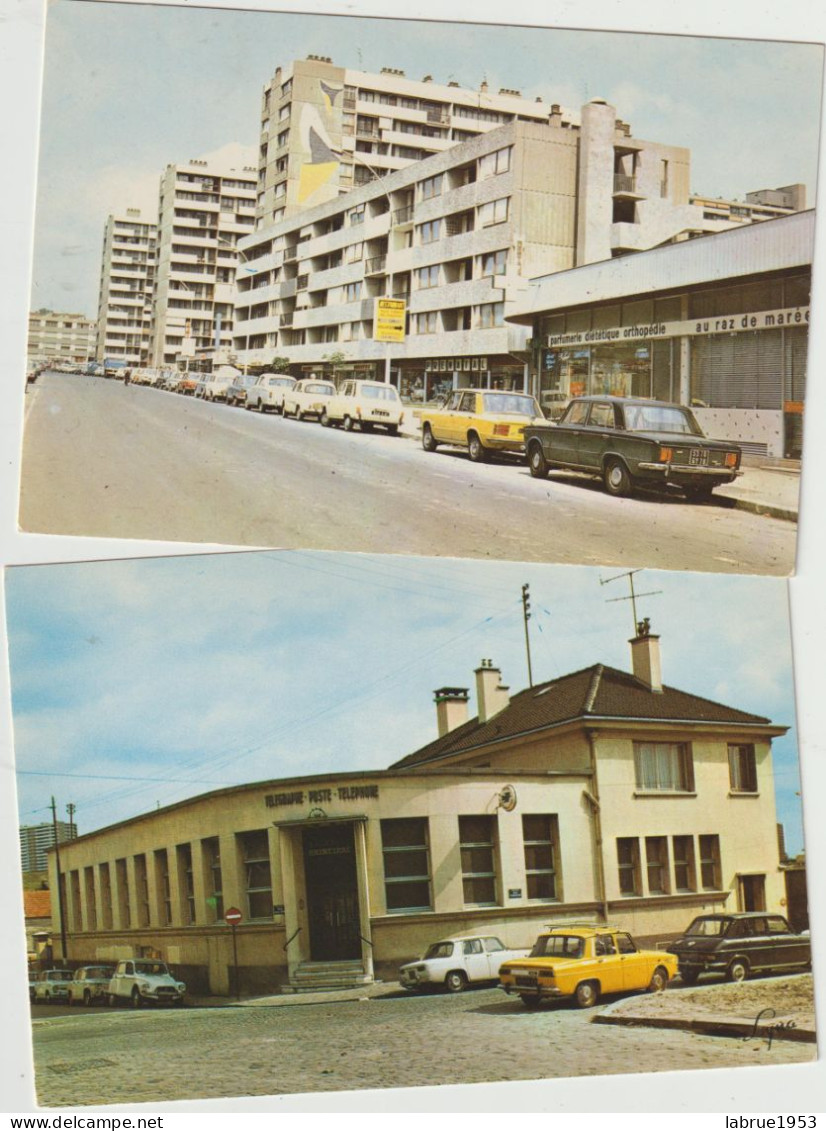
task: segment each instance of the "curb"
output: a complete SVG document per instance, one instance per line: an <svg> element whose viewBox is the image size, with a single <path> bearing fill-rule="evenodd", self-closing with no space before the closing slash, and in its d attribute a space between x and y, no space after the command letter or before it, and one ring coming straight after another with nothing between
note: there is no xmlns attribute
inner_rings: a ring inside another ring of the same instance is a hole
<svg viewBox="0 0 826 1131"><path fill-rule="evenodd" d="M769 1040L787 1040L810 1043L816 1043L816 1031L794 1027L769 1029L766 1023L761 1030L758 1020L737 1020L718 1015L710 1014L705 1017L684 1018L674 1017L653 1017L612 1015L611 1008L593 1019L593 1023L682 1030L712 1035ZM782 1025L791 1021L794 1025L793 1018L773 1019L772 1024Z"/></svg>
<svg viewBox="0 0 826 1131"><path fill-rule="evenodd" d="M733 504L732 509L737 509L764 516L797 523L798 519L798 510L786 508L772 504L738 498L733 496L718 494L717 499L728 499Z"/></svg>

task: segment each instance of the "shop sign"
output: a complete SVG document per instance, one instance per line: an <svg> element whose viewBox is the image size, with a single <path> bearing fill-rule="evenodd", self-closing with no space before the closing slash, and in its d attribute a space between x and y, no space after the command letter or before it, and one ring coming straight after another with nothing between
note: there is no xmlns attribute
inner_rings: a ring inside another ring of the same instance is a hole
<svg viewBox="0 0 826 1131"><path fill-rule="evenodd" d="M438 371L442 372L451 371L471 371L486 370L488 366L488 357L456 357L458 358L425 359L424 364L425 371Z"/></svg>
<svg viewBox="0 0 826 1131"><path fill-rule="evenodd" d="M267 794L264 799L267 808L278 808L304 804L317 805L339 801L355 801L379 799L379 786L375 784L363 784L361 785L346 785L309 790L298 790Z"/></svg>
<svg viewBox="0 0 826 1131"><path fill-rule="evenodd" d="M376 298L374 309L374 330L373 339L377 341L394 342L403 342L405 338L405 328L406 304L404 300L387 298Z"/></svg>
<svg viewBox="0 0 826 1131"><path fill-rule="evenodd" d="M663 338L704 336L721 333L734 333L770 329L789 326L809 326L810 307L795 307L733 315L720 316L682 321L660 322L577 332L547 335L546 346L553 347L595 345Z"/></svg>

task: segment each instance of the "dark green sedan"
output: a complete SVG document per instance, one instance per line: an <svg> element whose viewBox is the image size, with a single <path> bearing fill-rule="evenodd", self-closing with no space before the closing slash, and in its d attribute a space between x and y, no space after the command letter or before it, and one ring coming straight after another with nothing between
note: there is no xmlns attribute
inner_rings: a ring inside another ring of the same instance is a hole
<svg viewBox="0 0 826 1131"><path fill-rule="evenodd" d="M625 496L637 486L675 488L692 497L708 497L715 486L731 482L740 475L741 449L733 443L706 438L688 407L654 400L605 396L587 396L573 399L557 423L530 423L524 430L526 458L532 476L543 479L554 468L573 470L599 476L610 495Z"/></svg>

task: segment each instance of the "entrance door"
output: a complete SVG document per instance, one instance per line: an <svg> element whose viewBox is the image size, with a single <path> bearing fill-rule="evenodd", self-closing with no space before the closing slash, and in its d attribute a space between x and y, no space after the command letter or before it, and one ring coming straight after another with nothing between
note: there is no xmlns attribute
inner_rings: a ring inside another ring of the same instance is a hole
<svg viewBox="0 0 826 1131"><path fill-rule="evenodd" d="M756 912L766 910L765 893L765 875L758 874L756 875L743 875L739 876L740 890L740 900L741 910L745 912Z"/></svg>
<svg viewBox="0 0 826 1131"><path fill-rule="evenodd" d="M349 824L336 824L324 827L306 827L303 834L306 888L310 938L310 958L314 961L334 961L361 958L361 951L357 880L353 826Z"/></svg>

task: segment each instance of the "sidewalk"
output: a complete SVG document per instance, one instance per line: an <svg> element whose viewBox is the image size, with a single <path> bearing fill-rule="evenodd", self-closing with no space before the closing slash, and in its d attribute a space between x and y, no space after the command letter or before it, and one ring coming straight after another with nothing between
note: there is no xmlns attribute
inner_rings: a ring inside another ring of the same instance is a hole
<svg viewBox="0 0 826 1131"><path fill-rule="evenodd" d="M340 988L327 990L245 997L238 1001L233 997L187 996L187 1003L202 1008L284 1007L322 1005L360 1001L391 995L400 996L405 993L397 982L376 982L352 988Z"/></svg>
<svg viewBox="0 0 826 1131"><path fill-rule="evenodd" d="M716 488L713 498L729 500L734 509L739 509L779 519L796 522L798 517L800 478L800 461L779 459L745 454L742 463L743 474L734 483ZM421 431L419 417L422 410L417 406L405 405L405 417L400 430L403 435L421 442Z"/></svg>

